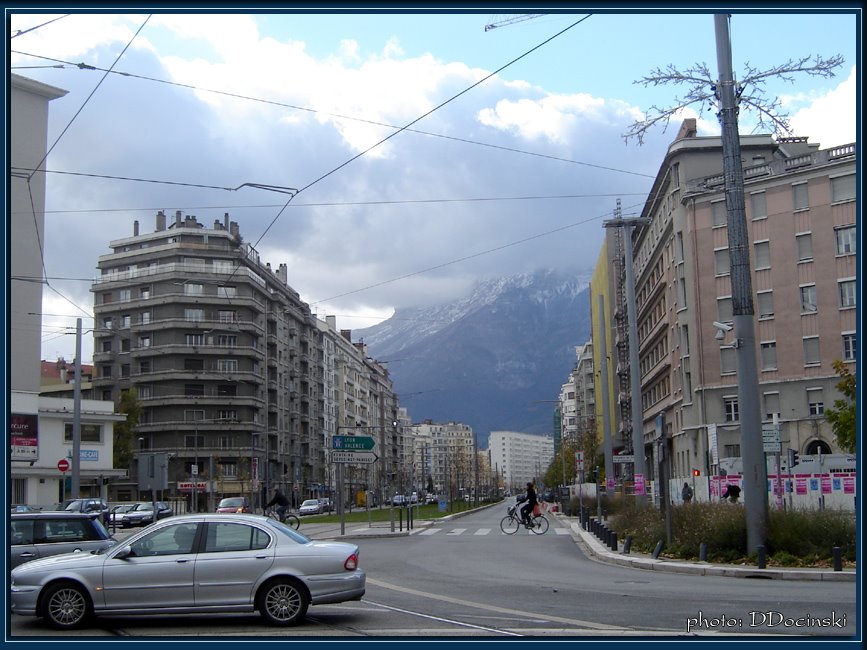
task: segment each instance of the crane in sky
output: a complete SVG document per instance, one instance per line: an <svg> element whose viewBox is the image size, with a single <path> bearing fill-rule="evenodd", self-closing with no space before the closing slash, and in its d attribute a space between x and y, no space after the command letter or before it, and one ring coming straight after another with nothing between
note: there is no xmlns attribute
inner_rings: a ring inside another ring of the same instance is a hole
<svg viewBox="0 0 867 650"><path fill-rule="evenodd" d="M547 14L518 14L516 15L511 15L505 18L486 24L484 28L486 32L496 28L533 19Z"/></svg>

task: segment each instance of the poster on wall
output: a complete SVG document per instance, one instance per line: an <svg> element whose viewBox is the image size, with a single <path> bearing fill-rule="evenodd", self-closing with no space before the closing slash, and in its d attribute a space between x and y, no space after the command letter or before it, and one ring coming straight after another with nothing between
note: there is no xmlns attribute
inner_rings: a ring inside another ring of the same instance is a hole
<svg viewBox="0 0 867 650"><path fill-rule="evenodd" d="M38 461L38 414L10 414L10 459L14 461Z"/></svg>

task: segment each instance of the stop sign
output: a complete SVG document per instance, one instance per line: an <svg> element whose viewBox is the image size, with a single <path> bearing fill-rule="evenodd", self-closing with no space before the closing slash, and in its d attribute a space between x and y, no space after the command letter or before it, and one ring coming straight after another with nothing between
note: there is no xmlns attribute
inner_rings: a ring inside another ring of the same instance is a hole
<svg viewBox="0 0 867 650"><path fill-rule="evenodd" d="M58 471L65 472L69 469L69 462L65 459L60 459L57 464Z"/></svg>

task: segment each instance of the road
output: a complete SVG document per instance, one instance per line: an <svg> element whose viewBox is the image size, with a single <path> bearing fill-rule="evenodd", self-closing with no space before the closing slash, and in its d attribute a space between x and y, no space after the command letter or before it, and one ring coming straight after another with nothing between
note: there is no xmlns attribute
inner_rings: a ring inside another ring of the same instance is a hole
<svg viewBox="0 0 867 650"><path fill-rule="evenodd" d="M259 637L439 637L629 637L749 635L809 635L815 637L847 637L857 633L856 583L750 579L668 573L607 565L587 558L573 539L568 528L553 517L549 533L539 537L521 529L515 536L502 535L498 526L506 507L497 506L427 528L407 537L356 540L361 550L361 563L368 574L368 589L363 601L311 607L304 625L287 629L266 628L257 616L204 616L192 618L102 619L95 629L80 631L81 636L158 637L254 636ZM13 636L55 636L38 620L14 616L11 621Z"/></svg>

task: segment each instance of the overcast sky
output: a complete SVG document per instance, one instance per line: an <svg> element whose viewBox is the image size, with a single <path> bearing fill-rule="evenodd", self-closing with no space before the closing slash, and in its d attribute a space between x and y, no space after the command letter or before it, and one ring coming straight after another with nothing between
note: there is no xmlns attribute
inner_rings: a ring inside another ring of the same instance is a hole
<svg viewBox="0 0 867 650"><path fill-rule="evenodd" d="M638 213L662 158L683 118L651 131L642 147L622 134L653 105L668 106L682 89L675 86L647 88L635 82L658 67L704 64L717 76L713 14L550 14L485 31L485 25L508 18L491 14L200 14L60 15L11 13L11 71L69 91L50 105L46 219L43 359L73 358L74 339L62 333L80 316L92 327L92 281L99 256L110 252L108 241L132 235L135 219L143 233L153 231L156 211L191 213L208 225L228 213L265 262L288 265L290 283L321 317L335 313L340 328L365 328L391 315L395 308L441 302L463 296L478 279L546 268L591 270L618 197L626 215ZM769 79L764 91L782 101L797 134L828 147L856 140L856 16L814 13L738 14L731 21L734 70L742 77L746 64L761 69L805 56L843 56L844 62L832 80L800 75L791 82ZM720 133L716 113L687 111L683 117L699 117L699 136ZM234 190L246 182L301 189L295 196L246 187ZM741 114L740 132L752 132L755 116ZM83 359L92 359L92 339L85 335Z"/></svg>

